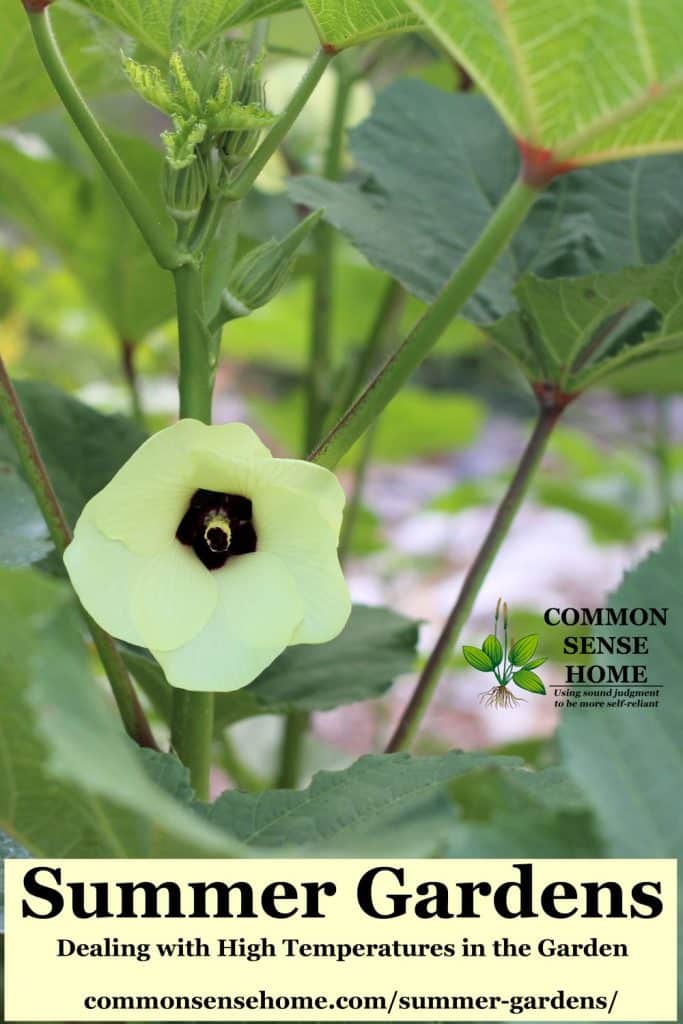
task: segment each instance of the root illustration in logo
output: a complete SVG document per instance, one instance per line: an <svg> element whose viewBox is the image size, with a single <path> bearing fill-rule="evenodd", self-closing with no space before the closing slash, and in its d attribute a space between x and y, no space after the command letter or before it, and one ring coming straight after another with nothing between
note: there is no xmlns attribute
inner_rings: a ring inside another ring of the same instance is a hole
<svg viewBox="0 0 683 1024"><path fill-rule="evenodd" d="M470 666L480 672L493 673L497 683L480 695L480 701L489 708L511 709L524 700L510 688L511 682L525 692L541 695L546 693L545 686L535 670L548 659L536 655L539 639L537 634L529 634L517 640L510 636L508 605L499 599L497 604L494 621L494 631L487 636L480 648L464 645L463 650L464 657ZM502 639L499 638L502 605Z"/></svg>

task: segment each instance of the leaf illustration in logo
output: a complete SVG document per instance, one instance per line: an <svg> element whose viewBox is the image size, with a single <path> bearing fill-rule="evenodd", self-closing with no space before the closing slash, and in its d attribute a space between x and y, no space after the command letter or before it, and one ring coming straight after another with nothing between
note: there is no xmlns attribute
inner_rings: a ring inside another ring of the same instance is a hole
<svg viewBox="0 0 683 1024"><path fill-rule="evenodd" d="M512 675L515 682L520 688L532 693L541 694L546 694L545 686L537 674L526 669L522 669Z"/></svg>
<svg viewBox="0 0 683 1024"><path fill-rule="evenodd" d="M519 639L513 646L510 652L510 662L515 665L525 666L533 656L537 648L539 639L538 635L531 634Z"/></svg>
<svg viewBox="0 0 683 1024"><path fill-rule="evenodd" d="M482 672L490 672L494 668L493 663L489 655L482 650L472 646L463 646L463 653L466 660L470 666Z"/></svg>
<svg viewBox="0 0 683 1024"><path fill-rule="evenodd" d="M489 658L494 668L498 666L503 659L503 648L499 640L491 633L486 639L482 645L482 650Z"/></svg>
<svg viewBox="0 0 683 1024"><path fill-rule="evenodd" d="M534 659L534 660L523 665L524 670L532 670L538 668L548 660L547 657L539 657Z"/></svg>

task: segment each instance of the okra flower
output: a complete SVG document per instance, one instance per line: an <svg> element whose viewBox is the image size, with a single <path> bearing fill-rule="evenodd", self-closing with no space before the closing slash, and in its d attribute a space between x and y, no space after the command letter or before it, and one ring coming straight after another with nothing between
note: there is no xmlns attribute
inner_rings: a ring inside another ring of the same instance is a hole
<svg viewBox="0 0 683 1024"><path fill-rule="evenodd" d="M336 552L344 502L343 490L332 473L309 462L274 458L250 428L240 423L212 427L186 418L145 441L103 490L86 503L64 558L71 581L86 610L104 629L121 639L150 649L162 666L171 685L189 690L231 691L249 684L289 645L327 642L341 631L350 613L350 600Z"/></svg>

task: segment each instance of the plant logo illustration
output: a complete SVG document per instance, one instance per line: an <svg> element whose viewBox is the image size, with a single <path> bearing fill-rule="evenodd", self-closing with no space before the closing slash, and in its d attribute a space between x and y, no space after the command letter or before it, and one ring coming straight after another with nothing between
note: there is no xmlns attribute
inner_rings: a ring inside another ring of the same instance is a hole
<svg viewBox="0 0 683 1024"><path fill-rule="evenodd" d="M497 681L495 686L481 694L480 700L488 707L510 709L524 699L517 696L509 688L511 682L526 692L542 695L546 693L543 682L534 670L541 666L547 659L543 657L535 657L539 639L537 634L529 634L516 641L509 635L509 617L507 604L498 599L494 622L494 632L487 637L480 648L464 645L463 654L469 665L480 672L493 673ZM498 636L502 605L503 635L502 643Z"/></svg>

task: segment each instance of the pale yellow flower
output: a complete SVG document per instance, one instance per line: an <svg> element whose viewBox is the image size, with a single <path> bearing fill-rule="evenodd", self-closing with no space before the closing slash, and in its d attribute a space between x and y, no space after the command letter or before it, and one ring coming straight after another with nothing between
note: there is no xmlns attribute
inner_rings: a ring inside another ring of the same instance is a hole
<svg viewBox="0 0 683 1024"><path fill-rule="evenodd" d="M338 635L350 614L350 599L336 552L344 504L343 490L333 474L309 462L274 458L248 425L236 423L213 427L186 418L150 438L84 508L63 560L75 589L90 616L115 637L150 649L162 666L171 685L189 690L232 691L250 683L289 645L323 643Z"/></svg>

